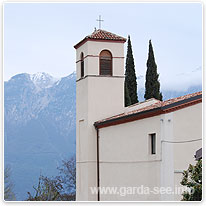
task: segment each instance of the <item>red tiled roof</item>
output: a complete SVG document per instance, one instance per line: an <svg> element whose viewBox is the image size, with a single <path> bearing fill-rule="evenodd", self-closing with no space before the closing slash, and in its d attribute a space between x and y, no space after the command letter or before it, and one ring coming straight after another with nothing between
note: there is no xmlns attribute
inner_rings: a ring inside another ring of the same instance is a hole
<svg viewBox="0 0 206 206"><path fill-rule="evenodd" d="M117 35L110 32L108 32L104 30L99 29L95 31L92 33L93 34L87 36L86 38L93 39L100 39L104 40L102 39L109 40L115 40L122 41L126 41L126 39L122 37Z"/></svg>
<svg viewBox="0 0 206 206"><path fill-rule="evenodd" d="M95 31L92 34L87 36L73 47L76 48L76 49L85 42L89 40L99 40L108 41L106 40L112 41L125 42L126 40L126 38L124 38L115 34L112 33L104 30L99 29Z"/></svg>
<svg viewBox="0 0 206 206"><path fill-rule="evenodd" d="M126 117L132 115L138 115L139 113L148 111L148 112L154 109L161 109L166 112L166 110L170 110L168 108L173 105L175 103L180 103L180 105L178 107L180 108L182 102L182 105L186 103L182 100L188 100L191 98L196 97L203 94L202 93L202 91L198 92L186 95L171 99L164 101L159 101L151 105L143 107L139 109L127 112L122 113L105 119L95 122L95 125L98 125L104 123L108 121L116 120L120 118ZM173 109L176 108L175 110L177 110L177 106L174 105L173 108ZM188 105L190 105L189 103ZM156 114L155 112L154 114ZM154 116L153 114L152 116ZM170 109L171 111L171 108Z"/></svg>

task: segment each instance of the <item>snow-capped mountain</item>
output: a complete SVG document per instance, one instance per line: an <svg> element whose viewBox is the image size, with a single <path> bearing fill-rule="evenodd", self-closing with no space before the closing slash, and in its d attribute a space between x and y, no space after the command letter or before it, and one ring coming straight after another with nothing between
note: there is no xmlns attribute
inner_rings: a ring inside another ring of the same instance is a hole
<svg viewBox="0 0 206 206"><path fill-rule="evenodd" d="M4 139L5 147L5 165L10 165L12 172L17 200L22 200L26 199L28 191L33 191L32 186L37 184L40 173L48 176L55 175L57 171L56 167L60 164L62 159L67 158L75 154L75 121L76 115L75 92L75 82L76 78L75 73L58 80L47 74L42 73L32 75L26 74L18 74L5 83L4 88L4 115L5 135Z"/></svg>
<svg viewBox="0 0 206 206"><path fill-rule="evenodd" d="M33 83L37 88L42 89L51 87L57 82L58 82L59 79L57 78L55 78L48 74L43 72L39 72L35 74L31 74L30 77L30 78Z"/></svg>

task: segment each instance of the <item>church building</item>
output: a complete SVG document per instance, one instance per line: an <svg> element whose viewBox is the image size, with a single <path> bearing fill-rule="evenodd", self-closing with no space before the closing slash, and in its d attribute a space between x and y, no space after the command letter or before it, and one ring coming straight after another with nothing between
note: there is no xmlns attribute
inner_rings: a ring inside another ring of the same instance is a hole
<svg viewBox="0 0 206 206"><path fill-rule="evenodd" d="M202 147L202 93L198 92L164 101L160 101L153 98L127 107L124 106L124 69L125 65L124 60L124 48L125 38L104 30L98 29L86 37L74 46L76 50L76 73L77 77L76 82L76 201L170 201L181 200L181 195L177 191L181 187L180 183L182 176L182 172L188 168L189 164L195 164L195 152ZM162 192L157 190L161 188L170 188L172 192ZM138 191L141 187L143 191ZM144 192L145 187L148 192Z"/></svg>

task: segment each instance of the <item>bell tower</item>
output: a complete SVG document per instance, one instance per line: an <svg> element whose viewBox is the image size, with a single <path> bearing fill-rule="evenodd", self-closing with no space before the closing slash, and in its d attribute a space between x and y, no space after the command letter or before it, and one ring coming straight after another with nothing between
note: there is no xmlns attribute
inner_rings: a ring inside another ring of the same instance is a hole
<svg viewBox="0 0 206 206"><path fill-rule="evenodd" d="M123 112L124 108L124 44L126 39L112 33L99 29L86 37L74 46L76 50L76 76L77 74L76 83L76 197L77 201L97 201L97 194L92 194L91 188L97 187L97 132L94 126L94 122L111 116Z"/></svg>

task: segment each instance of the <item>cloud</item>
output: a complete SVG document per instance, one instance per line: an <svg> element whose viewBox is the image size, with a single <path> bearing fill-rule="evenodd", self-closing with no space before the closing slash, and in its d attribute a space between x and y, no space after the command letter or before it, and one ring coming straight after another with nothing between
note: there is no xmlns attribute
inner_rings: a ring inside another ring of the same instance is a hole
<svg viewBox="0 0 206 206"><path fill-rule="evenodd" d="M183 73L178 73L170 76L170 78L161 78L161 88L165 90L166 89L178 91L184 91L188 89L189 87L193 86L197 86L202 84L202 68L201 66L191 71Z"/></svg>
<svg viewBox="0 0 206 206"><path fill-rule="evenodd" d="M161 90L165 90L182 91L186 91L189 87L194 86L198 86L202 84L202 67L200 66L195 69L187 72L184 72L178 73L171 75L166 74L164 75L160 75L160 80ZM140 75L137 77L137 81L138 87L139 89L145 87L145 75Z"/></svg>

